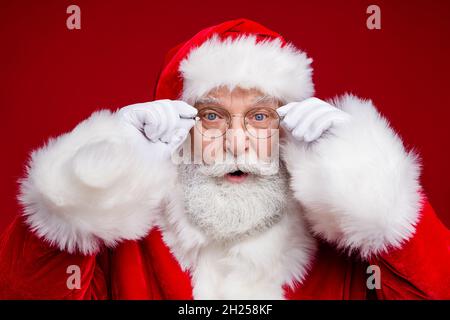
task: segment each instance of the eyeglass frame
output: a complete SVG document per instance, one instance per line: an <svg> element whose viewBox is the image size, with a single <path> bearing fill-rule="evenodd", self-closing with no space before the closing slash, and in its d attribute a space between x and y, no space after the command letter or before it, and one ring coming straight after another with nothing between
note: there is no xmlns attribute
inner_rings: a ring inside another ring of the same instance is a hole
<svg viewBox="0 0 450 320"><path fill-rule="evenodd" d="M273 133L269 136L265 137L259 137L252 135L250 130L248 130L247 125L245 119L248 113L252 112L258 109L269 109L274 111L277 116L278 122L277 127L269 130L275 130L280 128L280 124L284 117L279 115L276 110L269 107L258 107L252 108L248 110L243 114L232 114L227 110L222 107L215 106L211 107L205 107L198 109L199 112L205 109L209 109L213 110L218 109L223 111L228 114L228 118L226 128L222 134L218 136L212 137L212 139L216 139L224 136L229 129L231 122L232 117L241 117L245 120L243 121L245 130L247 132L254 138L259 139L265 139L269 138L273 136ZM183 119L191 119L197 121L201 121L200 117L197 115L192 117L180 117ZM202 136L205 136L201 131ZM200 131L197 127L195 128Z"/></svg>

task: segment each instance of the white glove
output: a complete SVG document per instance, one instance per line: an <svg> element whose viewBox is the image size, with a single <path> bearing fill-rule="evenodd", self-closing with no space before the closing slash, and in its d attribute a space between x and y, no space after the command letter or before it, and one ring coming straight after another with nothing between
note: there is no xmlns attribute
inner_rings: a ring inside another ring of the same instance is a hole
<svg viewBox="0 0 450 320"><path fill-rule="evenodd" d="M162 158L169 158L173 153L185 140L190 130L195 124L194 118L197 113L197 109L182 101L164 99L166 100L158 100L151 102L135 104L124 107L118 111L119 119L133 126L149 140L151 145L155 148L152 152L159 153Z"/></svg>
<svg viewBox="0 0 450 320"><path fill-rule="evenodd" d="M323 133L334 125L347 122L352 117L347 113L318 98L312 97L299 102L292 102L277 109L278 114L283 118L281 125L289 131L295 139L300 141L311 142L316 140L321 137Z"/></svg>

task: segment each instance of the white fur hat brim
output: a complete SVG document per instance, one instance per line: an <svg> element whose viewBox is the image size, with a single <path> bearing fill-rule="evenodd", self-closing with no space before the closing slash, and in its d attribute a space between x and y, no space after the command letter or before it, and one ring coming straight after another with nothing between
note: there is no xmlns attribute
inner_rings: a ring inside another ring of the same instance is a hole
<svg viewBox="0 0 450 320"><path fill-rule="evenodd" d="M314 92L314 86L312 80L312 59L289 43L284 45L280 39L257 41L256 37L251 35L241 36L235 39L229 38L222 40L215 35L191 51L187 57L181 61L179 70L183 78L183 89L181 99L190 103L217 87L226 86L231 90L238 86L246 89L253 88L258 89L266 94L273 96L285 102L300 101L312 96Z"/></svg>

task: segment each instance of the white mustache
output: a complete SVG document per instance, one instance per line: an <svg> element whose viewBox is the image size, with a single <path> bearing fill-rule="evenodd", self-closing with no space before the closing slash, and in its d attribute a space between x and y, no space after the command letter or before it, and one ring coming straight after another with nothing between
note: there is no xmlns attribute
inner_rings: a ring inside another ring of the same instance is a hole
<svg viewBox="0 0 450 320"><path fill-rule="evenodd" d="M224 161L219 163L198 165L198 168L201 173L207 176L214 177L221 177L229 173L239 170L246 173L264 176L277 174L279 170L279 162L278 158L274 159L270 161L262 161L254 157L249 157L248 154L235 158L228 158Z"/></svg>

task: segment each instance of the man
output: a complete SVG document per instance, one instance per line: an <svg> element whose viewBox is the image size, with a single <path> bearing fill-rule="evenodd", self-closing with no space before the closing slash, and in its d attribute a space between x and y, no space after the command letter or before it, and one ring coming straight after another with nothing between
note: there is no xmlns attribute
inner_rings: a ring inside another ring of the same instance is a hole
<svg viewBox="0 0 450 320"><path fill-rule="evenodd" d="M370 102L348 95L329 103L313 97L311 59L274 32L252 21L240 19L207 28L169 52L155 90L155 101L125 107L114 113L102 110L81 123L71 132L52 140L32 155L26 176L21 182L20 198L24 211L3 235L0 252L0 294L3 298L138 299L392 299L413 298L438 299L450 297L450 237L447 229L440 224L419 185L420 168L416 155L405 150L400 139ZM79 270L80 282L70 283L71 270ZM374 284L367 280L367 270L375 270Z"/></svg>

